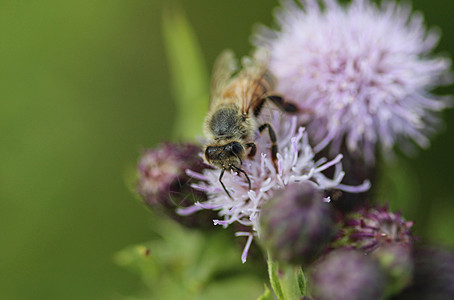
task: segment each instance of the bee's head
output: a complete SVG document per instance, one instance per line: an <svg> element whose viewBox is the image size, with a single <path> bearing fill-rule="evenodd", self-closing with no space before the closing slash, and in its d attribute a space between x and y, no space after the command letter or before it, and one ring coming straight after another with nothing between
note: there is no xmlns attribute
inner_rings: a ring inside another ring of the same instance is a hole
<svg viewBox="0 0 454 300"><path fill-rule="evenodd" d="M241 143L236 141L232 141L224 145L220 145L212 146L208 145L205 150L205 157L206 161L212 165L221 169L229 170L235 167L237 168L241 168L242 162L245 156L245 149Z"/></svg>

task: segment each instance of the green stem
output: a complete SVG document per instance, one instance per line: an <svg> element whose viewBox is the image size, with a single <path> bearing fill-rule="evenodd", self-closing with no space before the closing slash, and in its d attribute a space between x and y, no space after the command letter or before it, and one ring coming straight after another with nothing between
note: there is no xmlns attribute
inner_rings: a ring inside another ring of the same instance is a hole
<svg viewBox="0 0 454 300"><path fill-rule="evenodd" d="M280 265L272 260L270 255L268 252L268 269L270 280L271 285L274 291L279 300L289 300L300 299L306 295L306 280L303 272L301 268L287 265Z"/></svg>
<svg viewBox="0 0 454 300"><path fill-rule="evenodd" d="M271 286L274 292L278 298L280 300L284 300L284 296L282 290L280 281L278 273L278 265L277 263L272 261L270 254L268 252L268 270L270 281Z"/></svg>

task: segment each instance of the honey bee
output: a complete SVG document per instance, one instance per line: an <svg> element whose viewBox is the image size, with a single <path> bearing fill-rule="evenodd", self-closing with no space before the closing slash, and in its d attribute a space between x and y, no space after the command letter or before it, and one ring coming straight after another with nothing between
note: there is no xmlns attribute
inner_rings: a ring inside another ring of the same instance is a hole
<svg viewBox="0 0 454 300"><path fill-rule="evenodd" d="M275 131L269 123L258 124L258 118L266 101L270 101L285 112L294 113L299 110L294 104L284 101L282 97L272 93L273 83L272 78L268 72L268 54L264 51L257 51L252 58L244 58L242 62L242 69L238 71L237 62L232 51L226 50L220 54L215 63L212 75L210 107L204 123L204 132L210 143L204 147L204 157L209 164L221 169L219 181L227 195L232 198L222 181L223 173L231 170L244 174L251 190L251 182L248 175L241 167L245 159L254 157L257 149L253 139L257 129L261 132L267 129L272 144L271 149L271 158L277 171L277 148Z"/></svg>

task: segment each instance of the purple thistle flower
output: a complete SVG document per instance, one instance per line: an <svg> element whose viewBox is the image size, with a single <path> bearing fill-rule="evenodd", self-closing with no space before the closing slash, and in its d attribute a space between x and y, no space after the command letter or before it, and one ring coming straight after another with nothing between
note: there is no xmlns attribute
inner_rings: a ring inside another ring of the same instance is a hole
<svg viewBox="0 0 454 300"><path fill-rule="evenodd" d="M259 216L263 204L273 197L276 191L281 190L291 183L303 183L309 181L313 183L316 188L323 191L334 188L351 192L360 192L369 189L370 184L367 180L361 185L353 187L340 184L344 175L341 164L342 154L330 161L324 158L314 161L314 153L308 141L308 137L303 127L298 128L296 117L281 116L277 111L268 116L265 112L259 121L271 123L276 132L278 148L277 161L278 171L276 172L270 157L270 149L271 143L267 135L262 135L257 131L255 141L257 148L257 153L254 158L244 161L242 168L247 172L252 184L252 189L248 191L248 183L243 176L239 175L235 172L226 172L223 178L223 182L234 200L228 196L219 182L219 169L205 169L203 173L187 170L189 175L201 182L191 185L196 189L207 194L209 199L205 202L199 202L191 207L177 210L182 215L186 215L202 209L208 209L217 210L222 219L215 219L214 224L226 227L236 221L243 225L252 227L251 231L237 234L249 236L247 246L259 229ZM322 172L330 167L335 169L333 178L326 177ZM247 252L246 250L241 258L245 261ZM329 197L324 199L329 202Z"/></svg>
<svg viewBox="0 0 454 300"><path fill-rule="evenodd" d="M342 233L339 239L340 245L347 246L351 246L370 252L382 246L393 244L400 244L409 246L413 243L413 238L411 232L411 228L414 222L407 221L398 213L389 212L387 206L375 208L362 208L355 212L350 214L345 218L344 225L342 229Z"/></svg>
<svg viewBox="0 0 454 300"><path fill-rule="evenodd" d="M276 31L262 27L254 38L255 44L270 49L270 70L278 79L277 91L281 92L289 99L312 112L307 128L310 137L318 145L314 148L316 152L330 144L330 153L339 153L343 143L350 152L373 164L376 145L381 146L384 154L392 154L392 148L397 143L401 146L412 146L408 141L412 140L421 147L428 147L430 134L434 132L439 121L434 114L450 105L448 97L442 97L431 94L430 90L439 85L449 83L447 74L451 64L451 59L429 55L439 41L439 31L426 29L422 15L411 11L411 7L384 0L379 7L367 0L355 0L344 7L335 0L324 0L321 5L317 0L301 1L303 8L292 1L285 1L276 16L280 30Z"/></svg>

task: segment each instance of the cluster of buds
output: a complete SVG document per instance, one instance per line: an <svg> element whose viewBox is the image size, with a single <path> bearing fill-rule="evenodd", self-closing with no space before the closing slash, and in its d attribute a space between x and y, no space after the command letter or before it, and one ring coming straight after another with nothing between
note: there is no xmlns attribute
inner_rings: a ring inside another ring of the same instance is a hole
<svg viewBox="0 0 454 300"><path fill-rule="evenodd" d="M305 124L309 139L317 156L333 157L343 153L344 185L359 185L365 178L374 183L377 172L377 149L386 158L392 157L394 145L407 150L413 142L422 147L428 147L430 137L439 122L436 113L450 105L449 97L441 97L429 93L433 87L448 83L445 79L452 61L445 57L428 55L438 43L439 35L425 27L421 15L412 13L411 8L387 0L379 6L367 0L353 0L347 5L328 0L324 1L301 1L301 5L287 0L277 12L278 30L262 27L253 38L257 46L267 48L270 53L270 71L277 77L278 91L312 113L309 117L305 116L300 121ZM297 260L287 253L307 255L305 259L300 258L298 262L316 261L308 266L311 274L309 282L315 299L381 299L392 295L397 299L454 299L453 254L446 251L421 249L414 242L411 230L414 223L385 207L375 207L371 201L372 193L333 187L324 191L329 196L331 209L336 210L340 219L337 228L328 229L331 219L314 207L303 208L294 200L293 213L288 204L294 199L305 199L307 193L301 191L299 196L285 192L279 195L281 201L272 205L272 209L263 208L261 218L267 220L262 228L261 238L270 240L267 244L275 258L292 257L284 262L293 263ZM337 230L336 239L327 242L328 233ZM308 226L299 230L300 234L295 234L294 223ZM332 168L323 172L330 177ZM314 224L321 224L319 229L314 228Z"/></svg>
<svg viewBox="0 0 454 300"><path fill-rule="evenodd" d="M398 293L411 284L414 264L412 255L413 237L410 229L413 224L405 220L400 214L389 211L387 207L361 208L349 214L342 214L337 210L340 221L335 222L336 211L332 205L323 201L323 196L308 184L291 186L267 203L262 209L260 239L272 258L282 263L305 267L311 271L309 283L315 299L378 299Z"/></svg>

